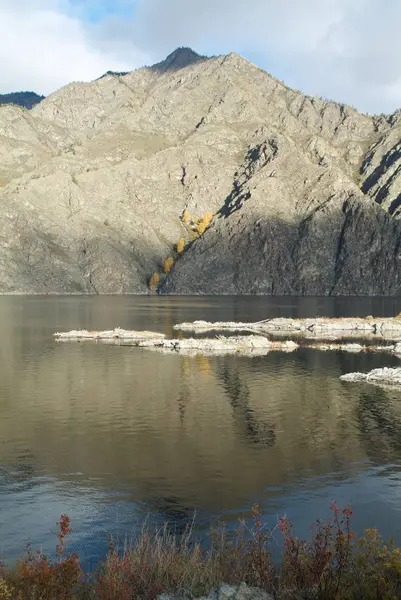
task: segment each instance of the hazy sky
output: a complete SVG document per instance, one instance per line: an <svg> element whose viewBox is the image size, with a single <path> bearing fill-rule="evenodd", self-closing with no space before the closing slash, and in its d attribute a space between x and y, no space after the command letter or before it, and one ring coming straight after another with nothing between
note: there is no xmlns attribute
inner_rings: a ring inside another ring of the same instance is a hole
<svg viewBox="0 0 401 600"><path fill-rule="evenodd" d="M390 112L401 106L401 0L0 0L0 93L26 89L48 94L72 80L92 80L108 70L129 70L160 60L178 46L186 45L203 54L221 54L235 51L290 85L312 95L318 95L349 103L367 112Z"/></svg>

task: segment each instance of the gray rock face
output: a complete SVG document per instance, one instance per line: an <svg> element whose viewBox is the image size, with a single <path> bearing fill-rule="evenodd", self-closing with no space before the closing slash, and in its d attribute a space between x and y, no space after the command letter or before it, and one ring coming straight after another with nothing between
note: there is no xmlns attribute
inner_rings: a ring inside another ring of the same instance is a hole
<svg viewBox="0 0 401 600"><path fill-rule="evenodd" d="M16 106L0 106L0 292L50 293L148 293L148 279L169 255L177 259L169 275L161 275L160 293L191 294L395 294L401 290L401 225L398 206L401 202L401 116L369 117L341 104L303 96L235 54L207 59L186 48L175 51L160 64L125 74L110 73L91 83L72 83L43 100L29 112ZM198 238L196 219L212 212L214 220ZM173 249L181 237L187 242L184 252L178 257ZM188 225L180 218L186 209L193 219Z"/></svg>

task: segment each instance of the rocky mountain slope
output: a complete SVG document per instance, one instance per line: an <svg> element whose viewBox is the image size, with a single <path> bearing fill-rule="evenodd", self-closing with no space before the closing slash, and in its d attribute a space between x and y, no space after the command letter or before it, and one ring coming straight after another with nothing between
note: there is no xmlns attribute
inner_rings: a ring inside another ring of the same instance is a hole
<svg viewBox="0 0 401 600"><path fill-rule="evenodd" d="M401 290L401 111L389 116L366 116L347 106L301 95L235 54L211 58L201 57L189 49L178 49L161 63L126 74L108 74L91 83L73 83L52 94L30 111L14 106L0 106L0 291L35 293L147 293L150 275L157 273L152 282L160 293L203 294L395 294ZM171 256L175 263L166 265L167 275L162 273L163 260Z"/></svg>

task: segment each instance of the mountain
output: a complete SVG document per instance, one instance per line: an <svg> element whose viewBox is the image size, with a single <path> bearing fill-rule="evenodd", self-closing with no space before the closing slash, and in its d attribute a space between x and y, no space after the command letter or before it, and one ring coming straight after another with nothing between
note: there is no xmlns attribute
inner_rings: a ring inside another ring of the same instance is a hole
<svg viewBox="0 0 401 600"><path fill-rule="evenodd" d="M164 73L168 71L176 71L197 63L208 60L208 57L198 54L188 47L180 47L175 50L162 61L152 66L152 69L161 73Z"/></svg>
<svg viewBox="0 0 401 600"><path fill-rule="evenodd" d="M24 107L30 109L44 99L44 96L39 95L34 92L28 91L22 91L18 92L4 94L0 94L0 105L9 104L13 104Z"/></svg>
<svg viewBox="0 0 401 600"><path fill-rule="evenodd" d="M401 292L401 112L377 116L364 115L349 106L302 95L234 53L207 59L186 48L179 48L159 64L124 74L110 73L91 83L72 83L44 99L28 112L14 105L0 105L0 291L4 293L148 293L149 278L161 294L395 294ZM165 265L166 275L162 271L163 260L172 257Z"/></svg>

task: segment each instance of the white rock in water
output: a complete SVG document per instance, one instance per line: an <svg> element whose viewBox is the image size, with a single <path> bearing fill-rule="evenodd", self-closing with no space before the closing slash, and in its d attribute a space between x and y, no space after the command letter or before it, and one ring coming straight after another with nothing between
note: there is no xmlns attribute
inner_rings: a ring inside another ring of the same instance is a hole
<svg viewBox="0 0 401 600"><path fill-rule="evenodd" d="M96 331L78 330L74 330L67 332L57 332L53 335L58 340L109 340L113 339L130 340L142 340L158 338L158 339L166 337L162 333L147 331L142 331L126 330L119 328L115 328L114 330Z"/></svg>
<svg viewBox="0 0 401 600"><path fill-rule="evenodd" d="M375 369L366 374L362 373L351 373L343 375L339 378L343 381L353 382L357 382L364 381L370 383L374 383L386 385L401 385L401 368L391 368L385 367L381 368Z"/></svg>
<svg viewBox="0 0 401 600"><path fill-rule="evenodd" d="M209 322L202 320L174 325L174 330L196 331L201 332L211 330L251 331L268 332L297 332L305 336L315 335L317 336L332 335L336 338L341 337L341 334L356 335L363 337L377 336L385 334L392 336L401 332L401 318L385 318L379 319L369 318L312 318L300 319L279 317L251 323L235 322Z"/></svg>
<svg viewBox="0 0 401 600"><path fill-rule="evenodd" d="M401 354L401 342L399 342L395 344L393 351L396 354Z"/></svg>
<svg viewBox="0 0 401 600"><path fill-rule="evenodd" d="M294 351L299 345L292 341L272 341L263 336L250 335L248 336L233 336L227 337L223 336L219 336L215 338L196 338L147 340L139 342L138 346L145 347L158 347L162 349L171 350L179 352L195 351L209 353L209 352L224 353L250 353L254 351L262 351L266 353L269 351Z"/></svg>
<svg viewBox="0 0 401 600"><path fill-rule="evenodd" d="M348 343L350 344L346 344L340 345L340 349L344 351L353 352L359 352L363 350L365 348L361 345L356 343Z"/></svg>
<svg viewBox="0 0 401 600"><path fill-rule="evenodd" d="M354 382L363 381L366 379L367 375L362 373L356 372L352 373L350 373L340 376L340 380L350 382Z"/></svg>
<svg viewBox="0 0 401 600"><path fill-rule="evenodd" d="M374 382L381 382L385 383L401 385L401 368L391 368L385 367L381 369L376 369L368 373L366 380Z"/></svg>

